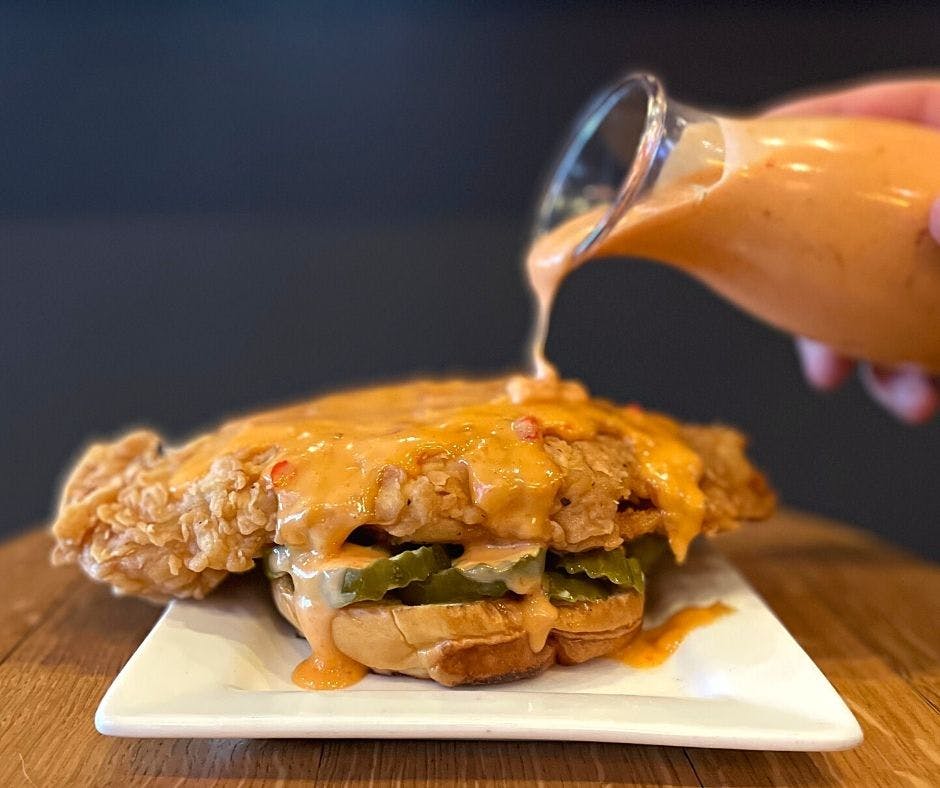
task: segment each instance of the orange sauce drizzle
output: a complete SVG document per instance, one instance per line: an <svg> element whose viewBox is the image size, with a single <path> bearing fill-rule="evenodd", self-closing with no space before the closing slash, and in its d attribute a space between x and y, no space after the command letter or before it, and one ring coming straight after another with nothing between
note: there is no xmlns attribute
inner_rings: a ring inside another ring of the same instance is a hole
<svg viewBox="0 0 940 788"><path fill-rule="evenodd" d="M525 596L522 610L523 620L523 626L526 630L530 648L533 652L538 653L544 648L549 635L559 615L558 609L552 605L545 593L540 588L535 592Z"/></svg>
<svg viewBox="0 0 940 788"><path fill-rule="evenodd" d="M637 668L651 668L661 665L675 652L688 634L697 628L709 625L719 618L732 612L733 608L719 601L709 606L692 606L682 609L675 613L659 626L641 631L616 657L627 665Z"/></svg>
<svg viewBox="0 0 940 788"><path fill-rule="evenodd" d="M217 457L271 447L275 450L263 476L279 498L275 542L315 552L325 559L334 557L355 527L376 521L376 496L383 472L394 467L415 474L426 459L437 456L460 462L468 469L473 503L487 515L481 537L502 541L549 542L552 532L549 514L563 475L545 449L543 439L553 435L569 441L590 439L600 434L622 437L634 446L639 468L657 506L665 511L667 538L680 561L690 541L699 533L704 513L704 496L697 484L703 468L699 456L680 438L678 424L667 417L589 397L585 389L573 381L536 381L522 376L484 380L419 381L344 392L230 421L217 431L182 448L183 460L170 481L177 489L205 474Z"/></svg>

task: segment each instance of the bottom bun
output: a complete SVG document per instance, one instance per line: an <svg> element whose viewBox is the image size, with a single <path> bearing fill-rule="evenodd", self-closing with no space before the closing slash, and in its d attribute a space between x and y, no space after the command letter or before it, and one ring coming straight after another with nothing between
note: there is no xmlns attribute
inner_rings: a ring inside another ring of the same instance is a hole
<svg viewBox="0 0 940 788"><path fill-rule="evenodd" d="M572 665L617 651L629 643L642 626L644 595L631 589L602 600L557 607L558 615L542 644L529 623L525 601L512 599L484 600L474 602L409 606L399 603L361 603L337 610L331 625L334 644L343 653L377 673L401 674L430 679L447 686L504 682L539 674L553 664ZM273 593L278 608L288 621L294 622L291 596L283 591Z"/></svg>

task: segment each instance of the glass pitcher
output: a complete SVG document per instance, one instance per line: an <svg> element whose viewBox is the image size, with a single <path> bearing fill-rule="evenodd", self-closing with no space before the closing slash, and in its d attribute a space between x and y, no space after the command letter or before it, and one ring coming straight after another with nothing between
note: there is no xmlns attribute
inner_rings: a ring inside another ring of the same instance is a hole
<svg viewBox="0 0 940 788"><path fill-rule="evenodd" d="M728 118L685 106L668 98L658 78L648 74L631 74L602 91L581 114L547 182L537 210L527 268L544 314L563 275L589 259L608 256L644 257L681 268L750 313L786 331L822 341L849 355L887 364L910 362L940 373L940 247L928 232L930 205L940 194L940 132L915 124L867 118Z"/></svg>

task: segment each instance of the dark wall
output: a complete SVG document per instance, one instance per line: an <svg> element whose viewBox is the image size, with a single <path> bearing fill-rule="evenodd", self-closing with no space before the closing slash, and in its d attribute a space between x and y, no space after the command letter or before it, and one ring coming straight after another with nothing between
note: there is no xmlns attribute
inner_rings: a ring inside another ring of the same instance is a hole
<svg viewBox="0 0 940 788"><path fill-rule="evenodd" d="M178 437L234 411L350 382L429 371L493 371L520 364L530 307L518 267L535 185L571 115L598 85L627 67L644 66L664 76L673 95L703 106L745 109L785 92L874 72L939 67L940 5L930 4L514 4L348 4L336 11L285 4L160 4L127 7L0 5L0 404L2 408L2 532L12 532L48 515L61 469L88 439L144 421ZM808 392L799 380L789 342L668 269L634 261L589 265L566 284L556 311L549 352L566 374L584 379L598 394L647 403L687 418L738 422L753 436L755 452L788 502L857 522L930 555L939 555L938 423L914 430L894 423L865 399L856 385L824 398Z"/></svg>

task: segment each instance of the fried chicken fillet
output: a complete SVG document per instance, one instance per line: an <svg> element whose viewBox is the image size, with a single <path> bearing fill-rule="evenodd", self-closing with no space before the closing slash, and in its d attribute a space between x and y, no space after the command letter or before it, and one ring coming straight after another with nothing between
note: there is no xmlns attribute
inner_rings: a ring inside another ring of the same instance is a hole
<svg viewBox="0 0 940 788"><path fill-rule="evenodd" d="M78 563L93 579L110 584L117 592L152 597L204 597L230 573L247 571L267 547L276 541L279 498L270 471L285 451L277 444L230 443L230 451L212 458L192 477L177 479L178 471L214 441L213 436L199 438L176 449L165 449L159 434L138 430L114 442L89 446L66 481L52 531L57 541L53 558L56 563ZM559 481L548 515L551 547L573 551L614 546L647 533L667 534L667 519L656 503L657 490L640 464L635 441L629 436L602 433L571 439L539 428L537 419L514 426L521 440L535 441L558 471ZM466 466L460 458L428 452L415 467L386 466L373 469L378 479L374 500L375 516L392 534L416 542L450 541L469 531L487 534L495 530L474 501ZM704 496L701 530L707 534L732 528L741 520L766 518L774 507L774 497L764 478L745 457L745 438L729 427L677 425L662 417L647 415L672 440L683 443L701 462L693 475ZM241 421L221 427L220 435L231 434ZM516 410L526 417L524 405Z"/></svg>

